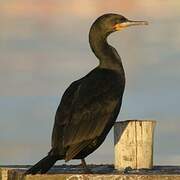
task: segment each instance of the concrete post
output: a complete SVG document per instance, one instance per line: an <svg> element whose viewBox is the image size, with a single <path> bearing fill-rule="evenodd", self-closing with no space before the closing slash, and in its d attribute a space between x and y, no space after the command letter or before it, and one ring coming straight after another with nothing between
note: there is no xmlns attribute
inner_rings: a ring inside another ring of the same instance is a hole
<svg viewBox="0 0 180 180"><path fill-rule="evenodd" d="M129 121L117 122L115 123L114 128L114 133L115 155L115 169L121 170L126 168L127 167L131 167L132 169L151 168L152 168L153 164L153 143L154 129L156 122L157 121L147 120L127 120Z"/></svg>

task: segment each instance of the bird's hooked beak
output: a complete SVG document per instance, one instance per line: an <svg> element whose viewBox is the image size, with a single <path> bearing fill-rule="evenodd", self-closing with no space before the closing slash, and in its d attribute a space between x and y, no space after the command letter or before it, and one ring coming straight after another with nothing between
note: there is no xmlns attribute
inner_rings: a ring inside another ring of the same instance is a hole
<svg viewBox="0 0 180 180"><path fill-rule="evenodd" d="M117 24L113 26L113 29L116 31L118 31L130 26L139 25L148 25L148 22L146 21L137 21L127 20L127 21L120 23Z"/></svg>

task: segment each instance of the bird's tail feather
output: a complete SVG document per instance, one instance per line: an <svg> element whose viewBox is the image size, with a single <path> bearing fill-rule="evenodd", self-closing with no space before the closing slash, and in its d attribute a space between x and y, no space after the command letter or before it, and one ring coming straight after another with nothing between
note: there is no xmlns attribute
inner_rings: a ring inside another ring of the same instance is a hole
<svg viewBox="0 0 180 180"><path fill-rule="evenodd" d="M42 159L37 163L25 172L26 176L28 174L34 174L38 173L42 174L47 172L56 162L59 158L56 156L52 156L48 155Z"/></svg>

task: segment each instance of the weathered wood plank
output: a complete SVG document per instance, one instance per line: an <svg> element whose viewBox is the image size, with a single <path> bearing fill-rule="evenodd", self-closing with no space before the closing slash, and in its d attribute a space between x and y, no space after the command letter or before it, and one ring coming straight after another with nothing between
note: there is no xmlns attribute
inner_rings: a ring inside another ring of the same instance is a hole
<svg viewBox="0 0 180 180"><path fill-rule="evenodd" d="M116 122L114 126L114 137L115 149L114 147L115 155L115 169L124 169L127 167L131 167L132 169L151 168L152 168L153 164L153 143L154 129L156 122L151 120L127 120L129 121Z"/></svg>
<svg viewBox="0 0 180 180"><path fill-rule="evenodd" d="M25 177L24 172L30 167L24 166L8 166L0 167L0 172L4 171L5 170L6 172L3 180L116 180L169 180L180 180L180 167L178 166L154 166L153 169L139 170L133 170L126 172L114 171L114 169L112 165L89 165L89 167L92 171L94 173L90 174L85 174L84 175L83 170L80 166L74 165L62 165L60 166L54 166L47 174L41 175L40 174L34 175L26 175Z"/></svg>

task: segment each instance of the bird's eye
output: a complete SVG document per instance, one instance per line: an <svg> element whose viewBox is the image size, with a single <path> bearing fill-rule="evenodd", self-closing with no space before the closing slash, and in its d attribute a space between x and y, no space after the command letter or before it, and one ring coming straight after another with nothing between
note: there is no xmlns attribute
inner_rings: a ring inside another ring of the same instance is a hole
<svg viewBox="0 0 180 180"><path fill-rule="evenodd" d="M122 17L121 20L121 22L125 22L127 19L124 17Z"/></svg>

